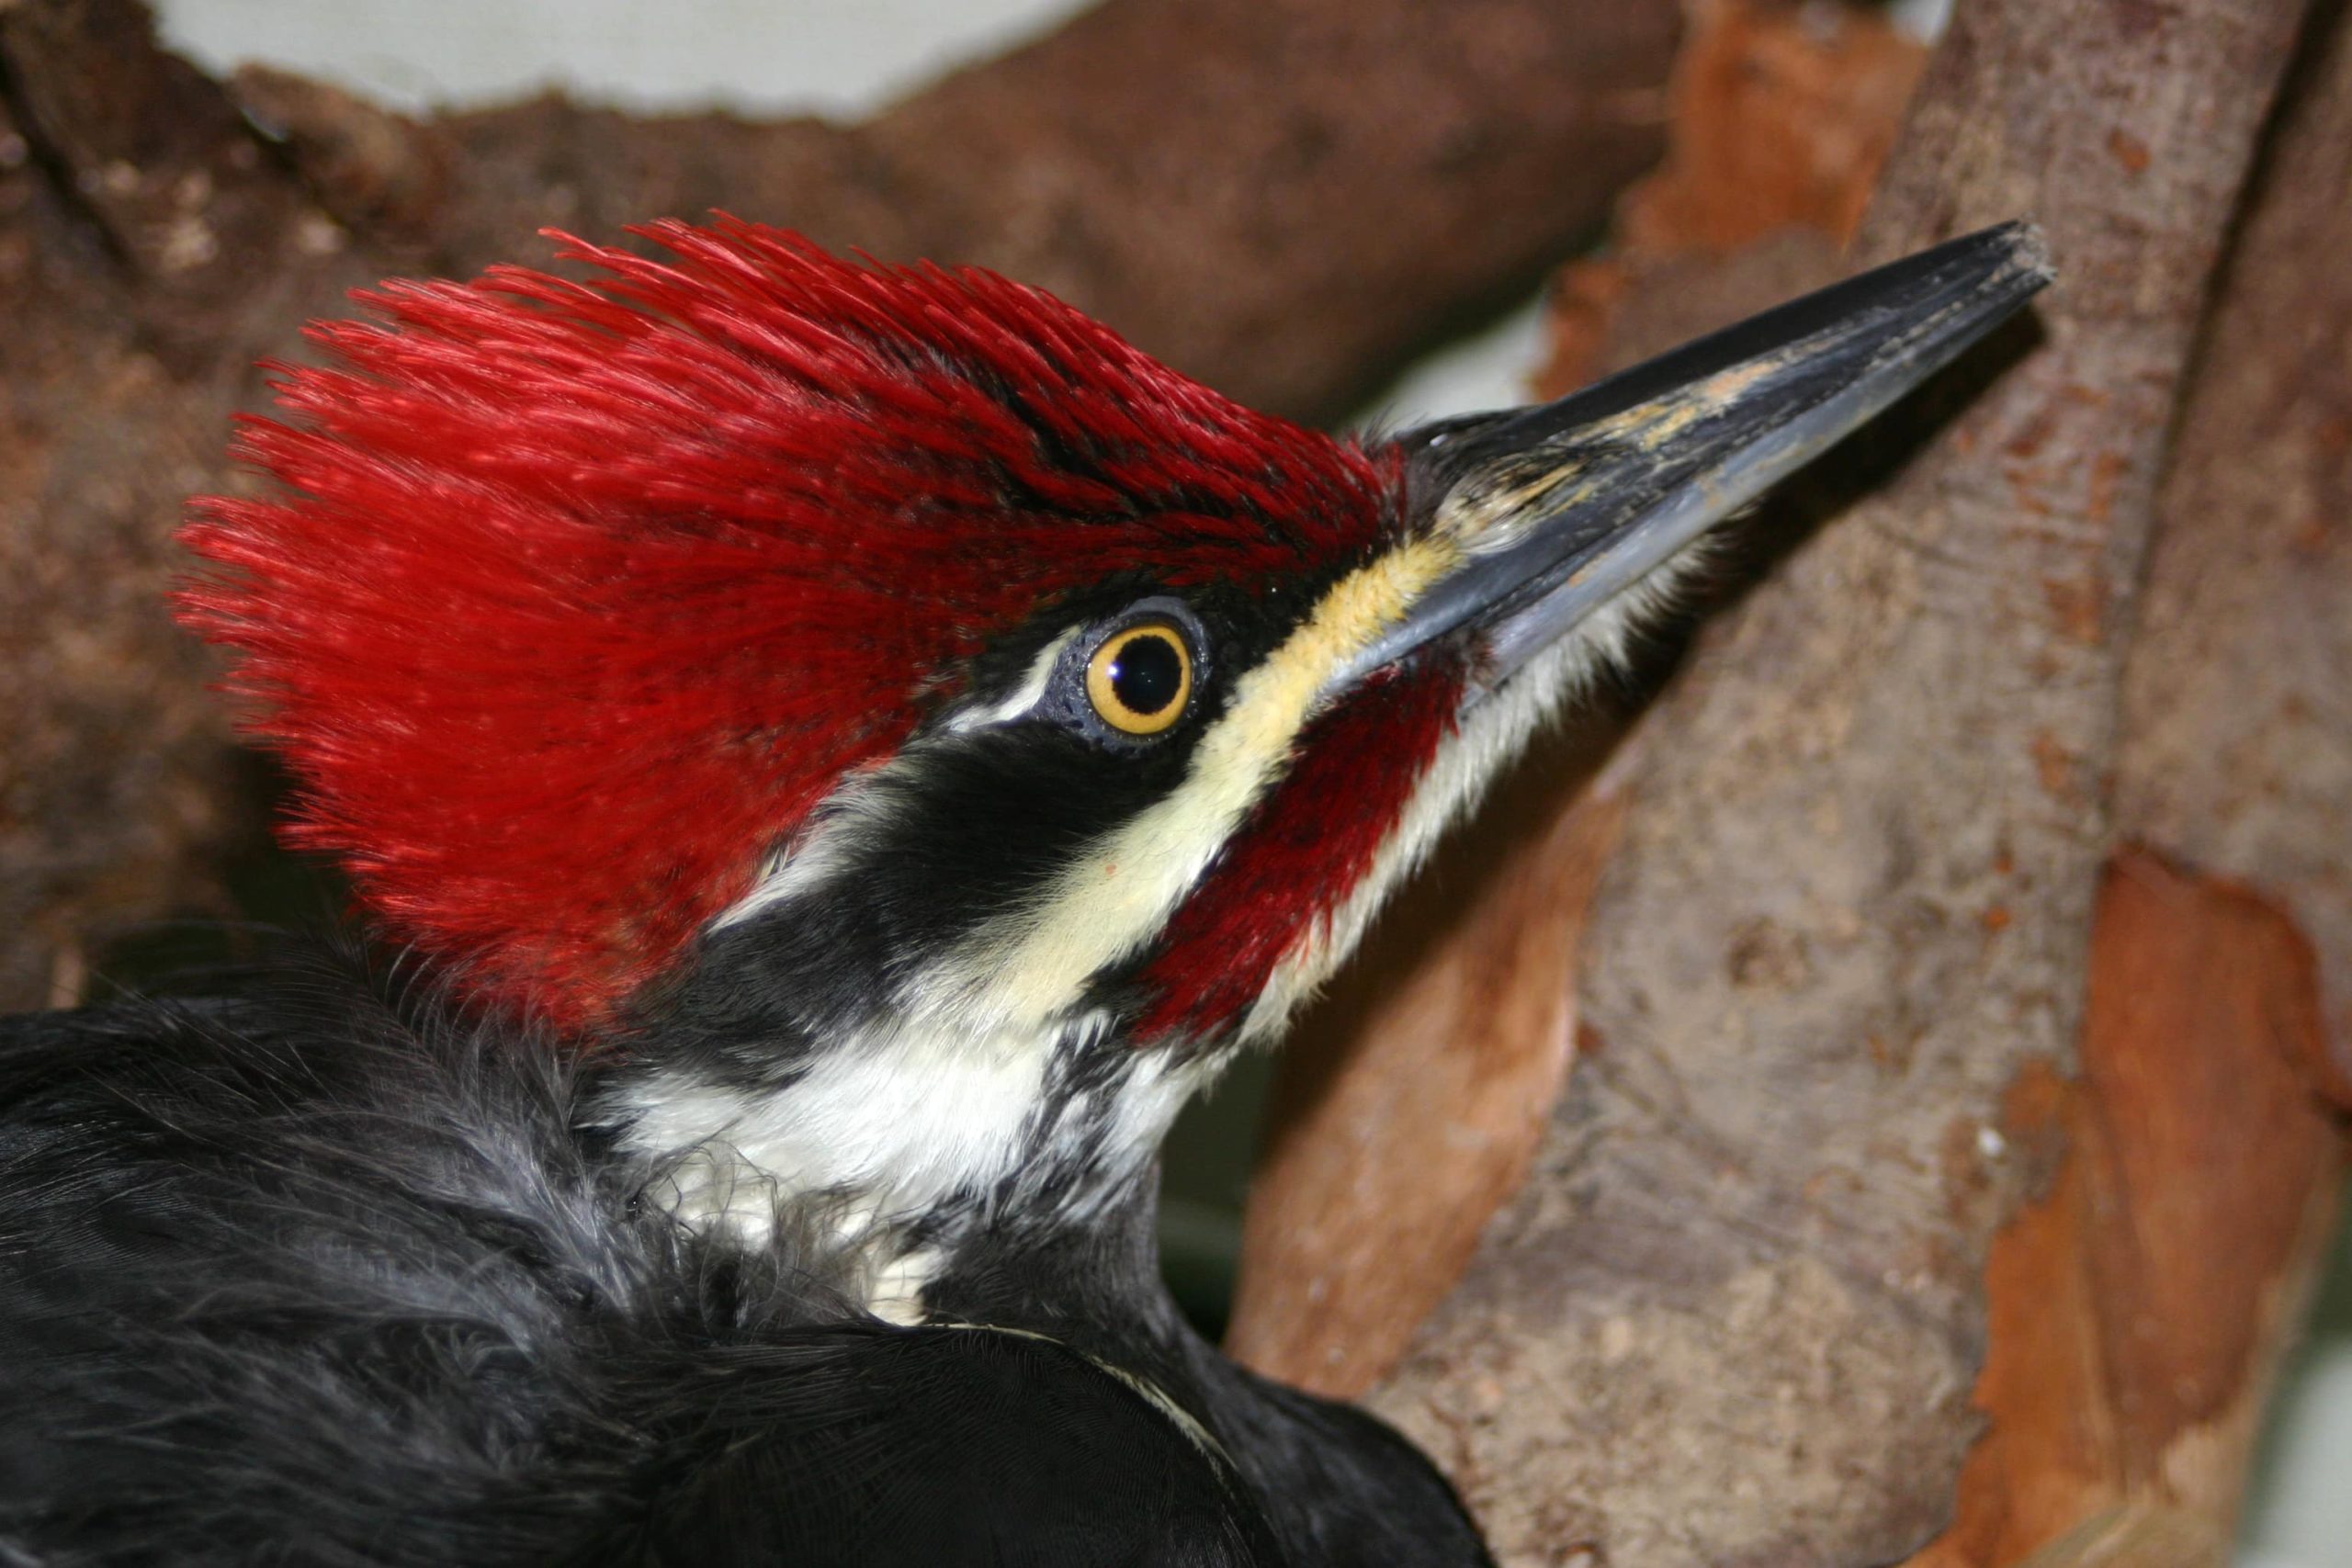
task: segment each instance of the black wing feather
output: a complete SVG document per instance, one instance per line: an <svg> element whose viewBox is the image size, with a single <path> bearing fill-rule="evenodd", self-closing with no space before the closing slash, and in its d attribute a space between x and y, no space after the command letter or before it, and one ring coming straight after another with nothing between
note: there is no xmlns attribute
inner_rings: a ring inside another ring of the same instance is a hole
<svg viewBox="0 0 2352 1568"><path fill-rule="evenodd" d="M420 998L383 994L322 965L254 1000L131 1006L0 1020L0 1562L61 1568L99 1563L1182 1564L1273 1563L1281 1557L1225 1467L1133 1390L1060 1345L989 1332L890 1327L847 1307L813 1254L719 1255L634 1200L641 1177L602 1158L573 1125L580 1083L556 1052Z"/></svg>

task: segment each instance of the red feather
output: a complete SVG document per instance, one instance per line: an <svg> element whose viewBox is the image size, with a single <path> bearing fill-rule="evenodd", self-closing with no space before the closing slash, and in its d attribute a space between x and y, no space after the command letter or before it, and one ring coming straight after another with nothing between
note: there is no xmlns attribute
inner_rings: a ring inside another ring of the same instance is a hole
<svg viewBox="0 0 2352 1568"><path fill-rule="evenodd" d="M845 773L888 754L958 681L965 660L1063 594L1115 572L1146 570L1169 585L1275 580L1354 558L1378 539L1395 506L1391 468L1351 446L1243 409L1166 368L1052 297L979 271L847 263L786 233L724 218L708 229L665 221L636 231L671 253L664 263L569 240L564 254L598 269L589 284L503 267L470 284L393 283L357 298L385 323L328 322L310 332L335 366L277 372L285 422L247 420L238 454L281 481L277 498L199 500L183 538L211 568L180 596L183 621L238 653L232 685L254 703L250 731L282 753L302 785L290 842L339 856L380 919L403 940L464 964L488 997L589 1028L681 955L697 931L750 888L759 864Z"/></svg>
<svg viewBox="0 0 2352 1568"><path fill-rule="evenodd" d="M1179 1036L1206 1038L1245 1015L1312 918L1339 908L1364 877L1459 713L1465 675L1457 665L1432 661L1371 688L1318 719L1298 739L1296 764L1243 825L1200 887L1174 915L1159 951L1140 976L1152 1000L1135 1029L1136 1041L1144 1046Z"/></svg>

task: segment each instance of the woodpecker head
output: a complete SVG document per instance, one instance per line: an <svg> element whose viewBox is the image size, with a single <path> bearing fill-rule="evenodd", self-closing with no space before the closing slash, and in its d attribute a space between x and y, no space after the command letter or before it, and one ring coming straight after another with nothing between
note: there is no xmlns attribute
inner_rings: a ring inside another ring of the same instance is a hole
<svg viewBox="0 0 2352 1568"><path fill-rule="evenodd" d="M2046 276L2030 231L1996 229L1854 280L1550 406L1452 421L1361 444L1245 411L1167 369L1050 297L983 273L845 263L786 234L726 220L643 229L666 261L573 243L592 282L500 268L471 284L393 284L364 299L379 321L314 328L330 367L281 372L286 423L250 422L242 453L281 483L275 496L203 502L186 538L214 570L183 596L188 621L240 655L235 680L302 789L291 840L338 856L382 927L451 964L486 1004L531 1010L585 1044L664 1063L627 1117L650 1146L724 1143L787 1187L868 1192L892 1213L989 1190L1012 1203L1027 1170L1142 1163L1197 1076L1236 1043L1272 1036L1438 832L1661 599L1686 545L1923 378L2016 308Z"/></svg>

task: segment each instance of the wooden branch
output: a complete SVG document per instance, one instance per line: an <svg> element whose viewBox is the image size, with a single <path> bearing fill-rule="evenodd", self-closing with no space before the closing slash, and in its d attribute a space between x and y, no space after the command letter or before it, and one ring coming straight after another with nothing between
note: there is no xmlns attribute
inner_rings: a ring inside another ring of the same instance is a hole
<svg viewBox="0 0 2352 1568"><path fill-rule="evenodd" d="M1971 1401L1984 1427L1960 1476L1956 1521L1916 1560L1916 1568L2226 1562L2258 1416L2332 1230L2343 1168L2345 995L2352 965L2343 848L2352 833L2352 723L2335 690L2352 657L2352 556L2341 521L2352 513L2352 276L2336 265L2352 233L2352 28L2341 12L2313 39L2208 325L2167 478L2127 671L2115 787L2120 836L2162 844L2239 882L2126 847L2107 866L2094 926L2079 1077L2030 1064L2004 1098L1998 1129L2026 1168L2054 1170L2049 1188L1996 1237L1984 1271L1989 1353ZM1818 276L1821 248L1784 230L1729 254L1655 231L1599 263L1577 263L1564 288L1562 348L1572 375L1627 363ZM1349 1332L1318 1337L1295 1309L1275 1348L1303 1368L1318 1355L1353 1374L1365 1305L1328 1284L1314 1309ZM1300 1207L1300 1173L1331 1162L1334 1134L1303 1120L1267 1177L1277 1185L1272 1213ZM1426 1109L1438 1075L1377 1054L1379 1033L1348 1070L1376 1077L1387 1100ZM1396 1274L1372 1210L1323 1224ZM1385 1133L1417 1174L1431 1168L1406 1136ZM1678 177L1679 145L1666 168L1628 198ZM1376 1169L1385 1145L1367 1143L1354 1163ZM1734 128L1735 147L1764 139Z"/></svg>
<svg viewBox="0 0 2352 1568"><path fill-rule="evenodd" d="M2344 673L2352 668L2352 22L2338 6L2331 28L2308 49L2301 92L2283 118L2209 327L2164 495L2127 682L2117 794L2120 831L2209 873L2249 882L2276 901L2318 951L2331 1056L2310 1066L2338 1106L2352 1111L2352 712L2345 705Z"/></svg>
<svg viewBox="0 0 2352 1568"><path fill-rule="evenodd" d="M2120 829L2183 863L2127 849L2109 869L2096 929L2080 1079L2020 1084L2033 1121L2064 1135L2068 1152L2052 1191L1996 1240L1987 1270L1992 1340L1974 1399L1989 1427L1962 1475L1959 1517L1919 1568L1988 1568L2014 1561L2095 1516L2169 1516L2205 1542L2202 1562L2225 1562L2261 1408L2332 1231L2344 1161L2345 1051L2352 1046L2352 718L2340 695L2352 645L2352 283L2342 262L2352 231L2352 23L2341 11L2313 44L2222 282L2167 476L2127 676L2116 793Z"/></svg>
<svg viewBox="0 0 2352 1568"><path fill-rule="evenodd" d="M1940 1527L1978 1418L1967 1403L1984 1324L1981 1269L1991 1234L2021 1197L2049 1179L2057 1145L2002 1122L2008 1086L2036 1064L2064 1075L2074 1057L2094 897L2111 838L2102 785L2115 765L2121 665L2165 435L2207 283L2303 7L2249 0L2183 15L2083 0L1968 6L1936 59L1864 235L1871 259L2021 211L2045 222L2062 274L2038 348L1982 387L1943 441L1839 520L1707 641L1687 680L1648 725L1623 840L1590 920L1579 1003L1593 1038L1522 1193L1498 1219L1467 1278L1374 1402L1452 1465L1508 1562L1559 1562L1577 1543L1618 1563L1874 1562L1901 1556Z"/></svg>
<svg viewBox="0 0 2352 1568"><path fill-rule="evenodd" d="M1660 143L1657 100L1679 27L1671 0L1111 0L1029 47L952 76L854 128L799 121L757 127L710 116L644 119L549 101L449 119L463 173L440 230L460 266L511 256L526 227L547 222L605 231L650 214L718 206L800 228L826 243L982 264L1050 288L1177 366L1250 404L1309 419L1336 416L1450 317L1538 277L1599 220L1618 190L1656 158Z"/></svg>
<svg viewBox="0 0 2352 1568"><path fill-rule="evenodd" d="M1583 799L1593 768L1623 734L1622 715L1600 713L1538 747L1373 933L1366 949L1286 1044L1246 1220L1243 1261L1227 1349L1265 1373L1335 1396L1360 1395L1396 1363L1413 1332L1460 1277L1484 1224L1522 1178L1565 1077L1574 1029L1567 985L1582 915L1623 813L1609 792ZM1611 252L1565 270L1552 316L1557 347L1545 389L1554 394L1830 281L1925 55L1875 14L1722 1L1701 6L1670 85L1669 152L1660 168L1626 192ZM1720 249L1760 235L1770 240L1724 260Z"/></svg>
<svg viewBox="0 0 2352 1568"><path fill-rule="evenodd" d="M1371 935L1346 976L1286 1043L1246 1215L1241 1267L1226 1350L1257 1371L1330 1396L1357 1396L1395 1366L1416 1330L1467 1268L1484 1223L1522 1181L1565 1080L1575 1031L1566 973L1594 885L1614 842L1623 805L1612 794L1582 790L1613 726L1603 721L1553 738L1497 789L1477 820Z"/></svg>
<svg viewBox="0 0 2352 1568"><path fill-rule="evenodd" d="M127 924L180 908L228 913L219 881L223 847L254 836L256 792L234 766L198 650L170 629L159 606L175 562L165 541L186 494L240 482L222 468L230 412L262 401L254 359L296 352L304 318L341 312L344 290L393 274L468 273L492 261L543 257L542 223L610 239L620 223L719 206L883 255L979 262L1045 284L1227 391L1303 416L1333 412L1451 316L1531 281L1595 223L1618 188L1657 155L1656 101L1679 22L1673 0L1111 0L1038 43L952 76L860 125L625 115L548 98L417 122L279 73L246 70L226 88L158 50L136 0L17 0L0 10L0 380L9 398L0 440L0 706L12 726L0 767L0 1007L78 996L92 952Z"/></svg>
<svg viewBox="0 0 2352 1568"><path fill-rule="evenodd" d="M1973 1402L1988 1424L1961 1475L1957 1518L1912 1568L1997 1568L2056 1545L2090 1520L2162 1517L2210 1568L2223 1568L2270 1380L2331 1238L2345 1152L2340 1125L2313 1091L2310 1063L2324 1051L2312 951L2278 909L2242 887L2187 874L2143 852L2126 852L2110 866L2099 900L2078 1078L2031 1066L2011 1089L2005 1110L2006 1135L2060 1156L2053 1185L1999 1235L1986 1265L1989 1351Z"/></svg>
<svg viewBox="0 0 2352 1568"><path fill-rule="evenodd" d="M1835 279L1918 82L1928 51L1873 9L1856 5L1792 8L1781 0L1702 0L1671 84L1668 157L1621 200L1610 250L1564 268L1547 320L1554 353L1538 378L1538 391L1549 398Z"/></svg>

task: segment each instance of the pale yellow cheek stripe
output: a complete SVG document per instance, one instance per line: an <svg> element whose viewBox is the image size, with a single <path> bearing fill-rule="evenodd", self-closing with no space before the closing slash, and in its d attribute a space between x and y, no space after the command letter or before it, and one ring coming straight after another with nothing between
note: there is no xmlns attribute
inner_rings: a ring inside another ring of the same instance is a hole
<svg viewBox="0 0 2352 1568"><path fill-rule="evenodd" d="M1242 677L1225 713L1198 743L1185 780L1174 792L1093 845L1028 909L993 924L916 986L922 1002L960 1011L972 1026L999 1028L1043 1020L1072 1004L1088 976L1135 951L1159 931L1268 784L1285 769L1293 744L1329 680L1355 652L1403 617L1413 602L1462 559L1458 541L1444 536L1410 541L1338 581L1284 644Z"/></svg>

